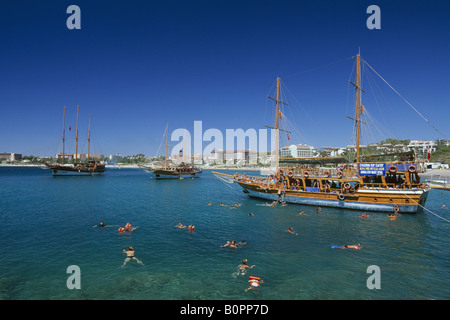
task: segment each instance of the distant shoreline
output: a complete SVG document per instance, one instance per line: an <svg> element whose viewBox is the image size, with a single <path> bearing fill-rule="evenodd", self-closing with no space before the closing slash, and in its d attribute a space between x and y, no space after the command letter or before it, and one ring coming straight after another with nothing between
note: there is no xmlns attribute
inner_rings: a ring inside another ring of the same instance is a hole
<svg viewBox="0 0 450 320"><path fill-rule="evenodd" d="M430 169L426 172L420 174L421 177L428 178L433 176L437 176L450 177L450 169ZM265 168L263 167L259 168L251 167L229 168L216 168L209 167L205 168L202 168L202 170L216 170L239 171L259 171ZM0 164L0 167L43 167L43 165L33 164ZM123 165L119 166L115 165L106 165L106 168L111 169L119 169L123 168L134 169L139 169L139 165L131 164L129 165Z"/></svg>

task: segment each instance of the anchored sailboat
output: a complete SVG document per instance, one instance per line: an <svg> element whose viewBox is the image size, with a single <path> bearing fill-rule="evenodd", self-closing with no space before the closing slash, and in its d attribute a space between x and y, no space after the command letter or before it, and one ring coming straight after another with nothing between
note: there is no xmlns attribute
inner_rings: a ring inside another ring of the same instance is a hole
<svg viewBox="0 0 450 320"><path fill-rule="evenodd" d="M179 165L168 165L167 148L168 150L168 123L166 129L166 140L165 159L163 167L158 167L146 166L140 165L141 168L150 172L153 173L156 179L175 179L194 178L198 178L202 172L202 170L192 165L186 164L184 162Z"/></svg>
<svg viewBox="0 0 450 320"><path fill-rule="evenodd" d="M65 163L65 106L63 110L63 115L62 156L62 163L56 163L58 162L53 163L45 162L45 164L48 168L52 170L52 174L55 176L76 175L95 175L103 173L105 170L105 163L90 159L90 133L91 115L89 115L89 120L88 139L87 137L88 145L88 149L87 160L83 162L78 160L78 127L79 111L79 107L77 107L77 111L76 134L75 138L76 142L76 149L75 154L74 163Z"/></svg>
<svg viewBox="0 0 450 320"><path fill-rule="evenodd" d="M280 159L278 152L279 148L279 105L284 102L279 100L280 78L277 79L277 96L275 100L276 104L276 166L275 174L267 176L249 176L242 174L229 175L217 172L212 172L219 178L231 180L240 185L249 196L268 200L299 204L374 211L380 211L400 213L415 213L420 206L424 207L430 188L426 185L420 182L419 173L426 170L424 164L416 160L412 151L395 155L401 159L390 162L361 162L359 137L360 133L361 92L360 81L360 57L359 53L356 57L356 84L351 83L356 87L356 115L353 119L356 124L356 161L349 164L343 163L334 167L313 167L313 165L329 163L336 163L336 159L326 158L292 159L293 158ZM280 161L292 166L279 167ZM309 167L299 166L306 163Z"/></svg>

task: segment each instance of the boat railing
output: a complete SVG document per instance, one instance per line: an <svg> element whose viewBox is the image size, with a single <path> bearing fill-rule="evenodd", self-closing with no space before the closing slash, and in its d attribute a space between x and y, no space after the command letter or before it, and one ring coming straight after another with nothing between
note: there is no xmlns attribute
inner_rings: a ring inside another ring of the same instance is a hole
<svg viewBox="0 0 450 320"><path fill-rule="evenodd" d="M381 189L413 189L422 188L424 184L420 183L409 183L411 184L406 183L402 184L394 183L365 183L362 185L366 188Z"/></svg>
<svg viewBox="0 0 450 320"><path fill-rule="evenodd" d="M302 177L307 178L322 178L337 179L344 178L351 179L358 178L358 173L356 169L351 167L348 167L343 169L339 168L289 168L283 169L283 175L289 177L300 178Z"/></svg>

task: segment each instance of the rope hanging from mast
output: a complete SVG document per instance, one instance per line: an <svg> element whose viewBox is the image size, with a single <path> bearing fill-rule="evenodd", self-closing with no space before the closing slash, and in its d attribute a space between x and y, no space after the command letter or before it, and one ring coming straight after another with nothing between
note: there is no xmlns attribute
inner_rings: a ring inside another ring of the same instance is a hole
<svg viewBox="0 0 450 320"><path fill-rule="evenodd" d="M422 118L437 132L444 137L446 137L425 117L408 101L394 88L371 66L365 60L361 58L364 63L373 71L374 71L377 76L379 77L400 97Z"/></svg>

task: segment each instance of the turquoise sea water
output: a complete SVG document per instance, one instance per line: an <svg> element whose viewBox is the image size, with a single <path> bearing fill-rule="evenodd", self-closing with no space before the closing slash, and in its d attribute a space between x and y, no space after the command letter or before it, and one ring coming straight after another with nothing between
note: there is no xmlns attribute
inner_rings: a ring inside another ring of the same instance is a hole
<svg viewBox="0 0 450 320"><path fill-rule="evenodd" d="M0 258L0 299L221 299L282 300L301 299L450 299L450 224L426 212L402 216L392 222L385 213L370 213L367 219L359 217L363 212L325 208L317 214L314 207L296 205L265 207L263 200L250 199L239 189L234 190L207 171L197 180L157 181L140 169L109 169L103 176L87 177L53 177L48 169L0 167ZM450 220L450 209L441 209L442 205L450 206L450 192L432 190L425 207ZM69 275L66 271L69 265L78 265L81 271L81 290L69 290L65 284ZM369 290L366 285L369 265L377 265L380 269L381 289ZM143 267L132 260L122 268L125 256L121 251L131 244L137 257L143 262ZM245 291L249 275L260 276L265 283L257 290ZM244 275L236 275L237 267L245 257L255 267ZM140 227L130 234L119 234L116 229L127 222ZM339 245L356 243L364 246L359 251L330 248L330 244ZM232 239L248 243L237 249L219 247ZM180 221L197 226L193 233L173 227ZM92 228L101 221L116 227L106 228ZM229 205L239 203L242 207L235 209L219 206L220 202ZM297 236L283 232L292 226ZM307 216L298 216L300 211L305 211Z"/></svg>

